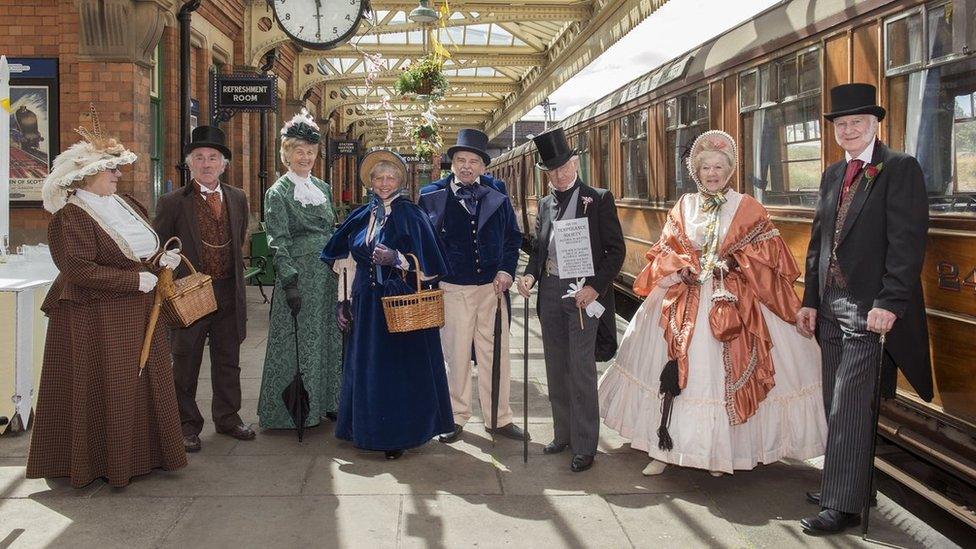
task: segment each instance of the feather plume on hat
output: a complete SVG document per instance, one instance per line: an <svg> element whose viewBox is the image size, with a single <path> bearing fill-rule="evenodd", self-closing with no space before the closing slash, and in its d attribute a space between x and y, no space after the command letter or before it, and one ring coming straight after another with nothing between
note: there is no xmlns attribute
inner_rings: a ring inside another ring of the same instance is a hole
<svg viewBox="0 0 976 549"><path fill-rule="evenodd" d="M293 138L302 140L311 144L319 144L321 137L320 129L309 112L306 108L302 108L300 112L294 115L283 127L280 131L282 138Z"/></svg>
<svg viewBox="0 0 976 549"><path fill-rule="evenodd" d="M90 104L90 110L92 121L92 128L81 127L74 129L84 140L72 145L54 159L51 170L43 183L42 194L44 208L53 214L65 206L71 186L76 182L105 170L111 170L136 162L137 156L128 150L115 138L104 136L94 104Z"/></svg>

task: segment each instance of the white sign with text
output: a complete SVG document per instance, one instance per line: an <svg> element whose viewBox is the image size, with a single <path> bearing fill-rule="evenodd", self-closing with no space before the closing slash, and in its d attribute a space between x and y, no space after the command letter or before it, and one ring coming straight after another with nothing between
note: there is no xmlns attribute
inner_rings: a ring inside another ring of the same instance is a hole
<svg viewBox="0 0 976 549"><path fill-rule="evenodd" d="M595 274L591 249L590 238L587 217L573 219L561 220L553 222L554 237L558 262L558 274L560 279L591 277Z"/></svg>

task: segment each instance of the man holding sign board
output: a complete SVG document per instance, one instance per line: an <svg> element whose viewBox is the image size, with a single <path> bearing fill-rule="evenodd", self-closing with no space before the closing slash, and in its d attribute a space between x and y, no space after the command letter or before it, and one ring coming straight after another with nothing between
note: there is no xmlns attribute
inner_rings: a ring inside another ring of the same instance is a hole
<svg viewBox="0 0 976 549"><path fill-rule="evenodd" d="M571 149L561 127L533 138L540 156L539 168L547 173L552 192L540 201L536 221L536 237L525 273L518 283L519 294L528 297L534 284L539 281L538 312L541 324L550 400L554 426L554 439L543 449L546 454L560 453L569 446L573 453L571 471L584 471L592 465L597 446L599 430L596 360L608 360L615 347L615 318L612 283L622 266L625 254L624 240L613 197L609 191L588 186L579 177L577 152ZM598 331L602 337L598 347Z"/></svg>

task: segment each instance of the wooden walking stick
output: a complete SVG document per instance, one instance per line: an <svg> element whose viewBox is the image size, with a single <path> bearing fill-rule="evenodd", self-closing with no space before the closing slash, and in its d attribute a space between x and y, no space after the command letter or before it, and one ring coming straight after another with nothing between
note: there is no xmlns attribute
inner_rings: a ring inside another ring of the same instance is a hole
<svg viewBox="0 0 976 549"><path fill-rule="evenodd" d="M880 351L880 355L876 377L875 395L873 401L873 424L869 472L868 492L862 512L862 539L867 539L868 526L870 511L870 502L874 489L875 465L874 465L877 442L877 433L880 413L882 373L884 358L884 351L886 336L883 332L879 337Z"/></svg>
<svg viewBox="0 0 976 549"><path fill-rule="evenodd" d="M524 301L523 345L523 418L524 432L526 435L523 439L523 463L527 463L528 455L528 391L529 386L528 373L528 366L529 316L529 298L525 296Z"/></svg>

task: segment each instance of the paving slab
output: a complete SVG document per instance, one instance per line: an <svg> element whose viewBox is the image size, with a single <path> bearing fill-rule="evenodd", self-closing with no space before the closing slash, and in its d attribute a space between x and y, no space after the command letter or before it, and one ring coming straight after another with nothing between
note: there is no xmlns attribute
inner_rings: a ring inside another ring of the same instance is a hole
<svg viewBox="0 0 976 549"><path fill-rule="evenodd" d="M187 467L173 472L158 472L135 479L124 491L125 496L170 497L212 496L299 495L306 474L312 461L310 456L229 456L191 455ZM94 497L109 497L117 494L118 490L102 490Z"/></svg>
<svg viewBox="0 0 976 549"><path fill-rule="evenodd" d="M627 454L598 454L591 469L581 473L575 473L570 470L571 454L568 450L560 454L530 456L528 464L523 463L521 456L504 456L500 457L501 479L505 494L515 496L543 495L634 494L672 493L696 490L701 476L698 472L685 469L677 470L673 474L654 477L644 477L640 472L646 464L646 456L637 453Z"/></svg>
<svg viewBox="0 0 976 549"><path fill-rule="evenodd" d="M374 548L395 547L401 503L399 496L344 497L324 496L302 496L298 497L208 497L195 499L165 538L160 546L185 548L205 545L211 548L239 549L243 547L285 547Z"/></svg>
<svg viewBox="0 0 976 549"><path fill-rule="evenodd" d="M65 547L74 549L97 548L114 548L155 547L190 504L190 498L145 498L85 499L56 497L54 498L5 500L0 503L0 547L47 548Z"/></svg>
<svg viewBox="0 0 976 549"><path fill-rule="evenodd" d="M11 434L0 436L0 458L19 457L27 457L30 444L30 432L22 432L24 433Z"/></svg>
<svg viewBox="0 0 976 549"><path fill-rule="evenodd" d="M76 489L72 487L68 478L44 479L27 479L25 475L26 465L26 458L0 458L0 510L4 507L9 500L17 498L47 498L51 497L70 498L88 498L103 487L108 486L101 480L96 480L85 487Z"/></svg>
<svg viewBox="0 0 976 549"><path fill-rule="evenodd" d="M498 496L457 496L442 495L434 497L404 496L401 523L400 546L405 548L510 547L622 548L632 546L606 502L600 496L532 496L515 498Z"/></svg>
<svg viewBox="0 0 976 549"><path fill-rule="evenodd" d="M332 494L345 495L392 494L453 494L458 495L501 494L502 490L495 467L491 462L460 452L454 455L425 454L422 450L409 450L402 458L392 461L386 460L382 452L365 452L351 458L317 457L308 475L302 493L308 495Z"/></svg>
<svg viewBox="0 0 976 549"><path fill-rule="evenodd" d="M745 547L749 545L730 522L711 511L713 503L699 492L684 492L675 494L638 494L605 496L614 514L635 547L653 549L663 548L698 548L703 547L724 548Z"/></svg>

